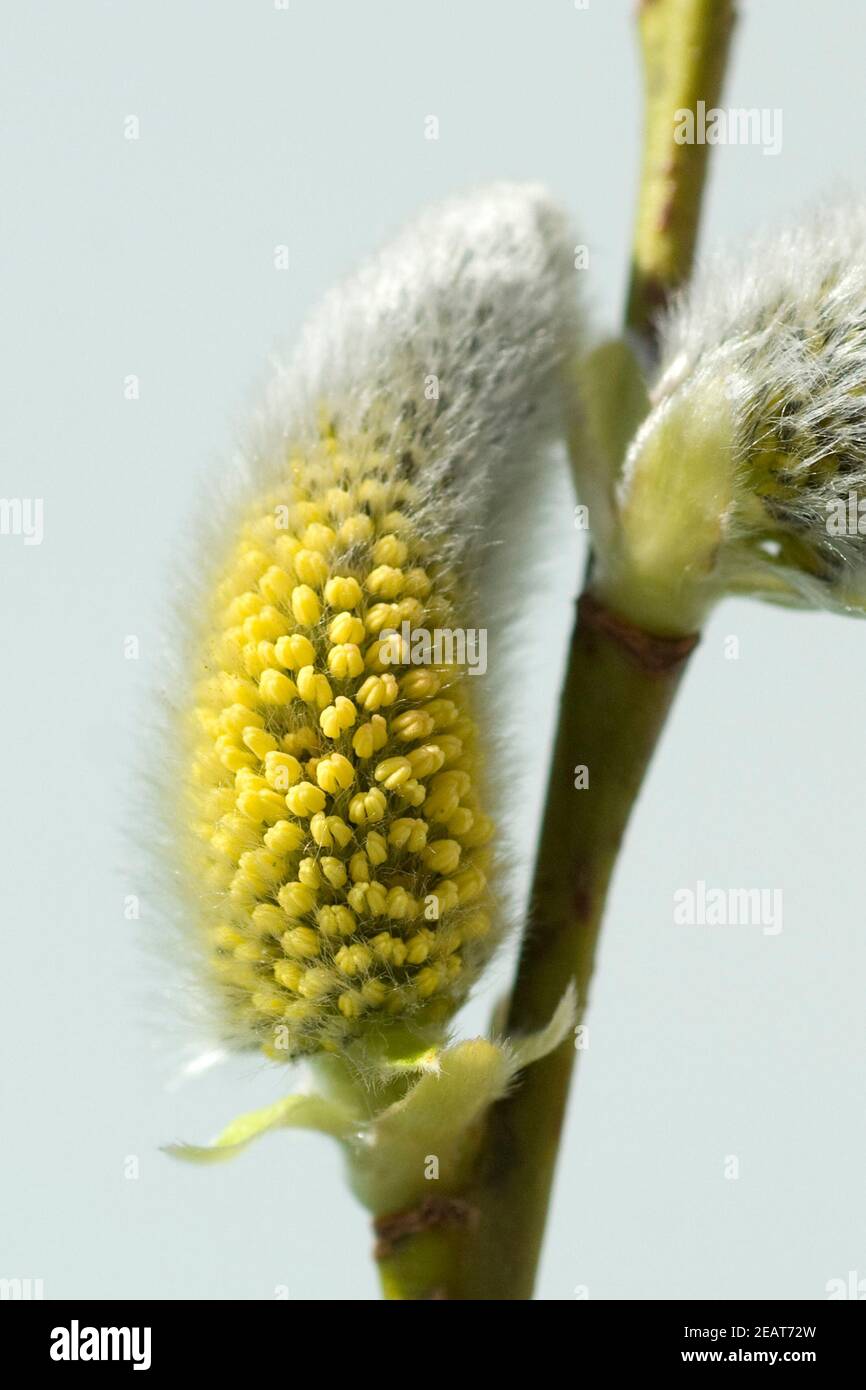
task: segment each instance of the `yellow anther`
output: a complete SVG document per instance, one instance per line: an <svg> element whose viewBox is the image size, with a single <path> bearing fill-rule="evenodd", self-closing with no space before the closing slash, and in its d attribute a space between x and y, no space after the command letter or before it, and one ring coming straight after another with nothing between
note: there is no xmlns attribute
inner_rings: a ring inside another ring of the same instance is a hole
<svg viewBox="0 0 866 1390"><path fill-rule="evenodd" d="M249 834L244 830L238 832L221 823L209 841L217 853L225 856L227 860L237 863L240 854L249 843ZM250 826L249 821L244 821L245 828Z"/></svg>
<svg viewBox="0 0 866 1390"><path fill-rule="evenodd" d="M426 704L423 708L427 715L433 719L435 729L440 730L450 728L458 718L459 712L456 706L452 701L445 699L436 699Z"/></svg>
<svg viewBox="0 0 866 1390"><path fill-rule="evenodd" d="M318 889L322 884L322 876L318 862L314 857L308 856L301 860L298 867L298 880L305 886L311 889Z"/></svg>
<svg viewBox="0 0 866 1390"><path fill-rule="evenodd" d="M341 817L335 815L327 816L321 812L313 816L310 822L310 832L316 844L323 848L332 848L335 844L343 849L353 839L353 831Z"/></svg>
<svg viewBox="0 0 866 1390"><path fill-rule="evenodd" d="M363 851L356 851L351 857L349 861L349 873L353 882L368 882L371 876L370 865L366 855Z"/></svg>
<svg viewBox="0 0 866 1390"><path fill-rule="evenodd" d="M336 487L327 490L324 500L330 516L341 521L350 514L353 506L353 500L350 492L342 488Z"/></svg>
<svg viewBox="0 0 866 1390"><path fill-rule="evenodd" d="M418 972L414 979L415 988L421 998L427 998L434 994L443 984L445 977L439 966L427 966Z"/></svg>
<svg viewBox="0 0 866 1390"><path fill-rule="evenodd" d="M440 734L431 742L430 747L438 748L442 752L446 765L452 763L463 755L464 747L462 739L453 734Z"/></svg>
<svg viewBox="0 0 866 1390"><path fill-rule="evenodd" d="M417 904L414 898L404 889L400 887L394 887L388 891L385 908L386 915L390 918L396 920L413 919L417 914Z"/></svg>
<svg viewBox="0 0 866 1390"><path fill-rule="evenodd" d="M395 717L391 724L391 731L394 737L403 743L427 737L434 731L435 725L433 718L423 709L407 710Z"/></svg>
<svg viewBox="0 0 866 1390"><path fill-rule="evenodd" d="M241 734L249 727L264 727L264 718L243 704L235 704L223 711L219 718L220 727L224 732Z"/></svg>
<svg viewBox="0 0 866 1390"><path fill-rule="evenodd" d="M348 517L340 526L338 532L338 538L343 545L350 546L368 541L374 534L374 524L371 518L365 514L361 513Z"/></svg>
<svg viewBox="0 0 866 1390"><path fill-rule="evenodd" d="M310 586L303 583L294 588L291 599L292 611L297 622L303 626L313 627L318 623L321 616L321 606L318 597Z"/></svg>
<svg viewBox="0 0 866 1390"><path fill-rule="evenodd" d="M272 751L265 754L265 776L268 783L273 789L284 793L292 786L300 780L302 773L301 764L295 757L287 753L279 751Z"/></svg>
<svg viewBox="0 0 866 1390"><path fill-rule="evenodd" d="M381 511L386 504L390 491L378 478L368 477L361 484L358 491L360 499L369 505L372 510Z"/></svg>
<svg viewBox="0 0 866 1390"><path fill-rule="evenodd" d="M490 816L482 816L473 811L473 822L468 830L464 830L460 837L466 849L476 849L488 844L492 837L495 828Z"/></svg>
<svg viewBox="0 0 866 1390"><path fill-rule="evenodd" d="M436 772L444 765L445 755L439 747L427 744L409 751L406 756L411 766L413 775L417 778L424 779Z"/></svg>
<svg viewBox="0 0 866 1390"><path fill-rule="evenodd" d="M324 709L319 717L320 726L327 737L333 739L337 739L343 731L353 726L357 718L357 709L351 700L343 696L338 696L333 704Z"/></svg>
<svg viewBox="0 0 866 1390"><path fill-rule="evenodd" d="M320 503L307 500L297 502L292 510L292 523L296 528L300 529L324 521L325 513Z"/></svg>
<svg viewBox="0 0 866 1390"><path fill-rule="evenodd" d="M467 807L459 807L447 820L446 825L450 835L459 837L465 846L466 843L465 837L470 831L474 823L474 815Z"/></svg>
<svg viewBox="0 0 866 1390"><path fill-rule="evenodd" d="M259 581L259 588L262 594L269 604L274 605L284 604L289 600L293 586L293 581L289 573L284 569L276 565L268 568Z"/></svg>
<svg viewBox="0 0 866 1390"><path fill-rule="evenodd" d="M277 743L273 736L255 726L249 726L244 729L242 735L243 742L260 760L264 759L267 753L277 748Z"/></svg>
<svg viewBox="0 0 866 1390"><path fill-rule="evenodd" d="M314 1002L301 999L293 999L283 1008L282 1017L289 1023L301 1026L310 1019L314 1019L318 1011L317 1006ZM285 1050L275 1054L279 1060L283 1060L285 1056Z"/></svg>
<svg viewBox="0 0 866 1390"><path fill-rule="evenodd" d="M321 523L322 509L318 508L318 518L312 520L305 530L302 537L303 545L311 551L327 554L331 551L336 540L336 534L331 527Z"/></svg>
<svg viewBox="0 0 866 1390"><path fill-rule="evenodd" d="M342 859L335 859L333 855L325 855L318 863L323 877L332 888L341 888L349 877Z"/></svg>
<svg viewBox="0 0 866 1390"><path fill-rule="evenodd" d="M396 679L392 674L388 673L382 675L371 675L364 681L355 694L356 701L364 709L371 712L393 703L397 699L398 691Z"/></svg>
<svg viewBox="0 0 866 1390"><path fill-rule="evenodd" d="M323 906L318 909L316 916L316 921L320 932L327 937L351 936L355 932L357 925L357 920L353 911L347 906Z"/></svg>
<svg viewBox="0 0 866 1390"><path fill-rule="evenodd" d="M323 998L335 988L335 981L330 971L321 967L313 967L305 971L297 987L299 993L304 997L311 1000L318 1000Z"/></svg>
<svg viewBox="0 0 866 1390"><path fill-rule="evenodd" d="M265 821L269 823L276 823L284 813L285 805L283 798L274 791L244 791L237 797L237 805L242 814L254 822L259 823Z"/></svg>
<svg viewBox="0 0 866 1390"><path fill-rule="evenodd" d="M366 580L366 588L368 592L386 599L393 599L399 596L404 586L405 576L402 569L386 565L380 565L369 573Z"/></svg>
<svg viewBox="0 0 866 1390"><path fill-rule="evenodd" d="M294 557L301 548L301 543L297 537L283 534L278 534L274 544L274 553L279 564L289 573L293 573L294 563Z"/></svg>
<svg viewBox="0 0 866 1390"><path fill-rule="evenodd" d="M251 914L251 921L256 931L262 936L280 936L286 927L286 917L283 911L274 904L266 903L259 903L253 910Z"/></svg>
<svg viewBox="0 0 866 1390"><path fill-rule="evenodd" d="M397 848L410 853L418 853L424 848L427 842L428 826L424 819L399 818L392 823L388 835L388 842Z"/></svg>
<svg viewBox="0 0 866 1390"><path fill-rule="evenodd" d="M358 647L353 643L344 643L333 646L328 653L327 661L329 669L334 676L339 679L346 679L358 676L364 669L364 660Z"/></svg>
<svg viewBox="0 0 866 1390"><path fill-rule="evenodd" d="M438 675L431 670L417 668L408 672L401 677L399 683L401 695L407 699L426 699L436 695L441 687L441 681Z"/></svg>
<svg viewBox="0 0 866 1390"><path fill-rule="evenodd" d="M213 943L222 950L233 951L244 942L244 937L233 927L224 923L216 927L212 934Z"/></svg>
<svg viewBox="0 0 866 1390"><path fill-rule="evenodd" d="M364 662L367 669L379 674L392 668L404 665L410 660L410 648L399 633L391 633L378 638L365 649Z"/></svg>
<svg viewBox="0 0 866 1390"><path fill-rule="evenodd" d="M399 627L400 619L399 605L392 603L379 603L374 605L367 611L364 622L367 634L377 635L386 627L395 629Z"/></svg>
<svg viewBox="0 0 866 1390"><path fill-rule="evenodd" d="M409 553L407 545L394 534L389 534L381 537L376 543L373 549L373 559L377 565L388 567L401 567L405 562Z"/></svg>
<svg viewBox="0 0 866 1390"><path fill-rule="evenodd" d="M387 901L387 891L383 885L374 881L356 883L349 889L347 894L350 905L356 912L374 916L383 915Z"/></svg>
<svg viewBox="0 0 866 1390"><path fill-rule="evenodd" d="M238 770L235 776L235 787L237 791L262 791L267 790L268 784L265 778L252 769L246 767Z"/></svg>
<svg viewBox="0 0 866 1390"><path fill-rule="evenodd" d="M362 590L357 580L353 576L345 577L335 576L326 583L324 590L324 598L331 608L345 610L353 609L360 603L362 596Z"/></svg>
<svg viewBox="0 0 866 1390"><path fill-rule="evenodd" d="M220 680L220 684L222 696L232 704L237 704L245 706L250 709L254 709L258 702L258 691L255 683L238 676L232 676L222 672Z"/></svg>
<svg viewBox="0 0 866 1390"><path fill-rule="evenodd" d="M439 882L432 891L430 896L436 899L438 906L438 915L440 919L448 912L454 909L460 900L457 885L453 880L444 879Z"/></svg>
<svg viewBox="0 0 866 1390"><path fill-rule="evenodd" d="M322 673L317 673L312 666L306 666L299 671L297 677L297 686L300 697L306 703L317 706L320 711L326 708L332 701L332 691L327 678Z"/></svg>
<svg viewBox="0 0 866 1390"><path fill-rule="evenodd" d="M301 634L295 633L279 638L275 645L275 656L279 665L292 670L298 670L303 666L315 664L315 649L309 639Z"/></svg>
<svg viewBox="0 0 866 1390"><path fill-rule="evenodd" d="M243 647L241 654L244 668L248 675L256 679L260 677L265 670L270 668L275 663L268 659L268 651L274 652L273 647L266 643L247 642Z"/></svg>
<svg viewBox="0 0 866 1390"><path fill-rule="evenodd" d="M404 575L403 590L404 594L420 599L426 599L432 590L432 582L423 568L416 568L409 571Z"/></svg>
<svg viewBox="0 0 866 1390"><path fill-rule="evenodd" d="M453 881L457 889L459 902L463 904L474 901L484 892L486 885L486 877L482 870L476 865L468 865L462 872L456 875Z"/></svg>
<svg viewBox="0 0 866 1390"><path fill-rule="evenodd" d="M450 839L441 839L430 842L421 853L421 858L426 867L435 872L447 875L455 871L460 861L461 847L457 841Z"/></svg>
<svg viewBox="0 0 866 1390"><path fill-rule="evenodd" d="M305 837L302 827L296 823L284 819L276 822L266 833L264 837L265 844L276 853L284 855L292 853L301 848L304 843Z"/></svg>
<svg viewBox="0 0 866 1390"><path fill-rule="evenodd" d="M337 614L331 621L328 627L328 636L330 641L337 644L348 643L360 644L365 638L365 625L361 619L348 612L344 611Z"/></svg>
<svg viewBox="0 0 866 1390"><path fill-rule="evenodd" d="M215 747L219 761L229 772L236 772L243 768L252 768L258 763L254 755L241 749L226 735L217 740Z"/></svg>
<svg viewBox="0 0 866 1390"><path fill-rule="evenodd" d="M367 970L371 964L373 959L371 950L363 944L347 945L340 948L333 959L338 970L348 976L360 974Z"/></svg>
<svg viewBox="0 0 866 1390"><path fill-rule="evenodd" d="M365 849L370 861L375 867L387 861L388 853L386 838L380 833L372 830L367 832L365 839Z"/></svg>
<svg viewBox="0 0 866 1390"><path fill-rule="evenodd" d="M364 1003L370 1007L377 1008L381 1007L387 997L388 989L384 981L377 979L371 979L364 982L360 990Z"/></svg>
<svg viewBox="0 0 866 1390"><path fill-rule="evenodd" d="M298 551L294 559L294 567L297 577L301 580L303 585L318 589L322 587L330 574L330 567L326 558L319 551L303 548Z"/></svg>
<svg viewBox="0 0 866 1390"><path fill-rule="evenodd" d="M406 963L407 956L407 946L402 939L387 932L382 932L373 937L369 943L375 957L387 964L399 968Z"/></svg>
<svg viewBox="0 0 866 1390"><path fill-rule="evenodd" d="M297 698L298 692L294 683L283 673L274 669L268 669L262 673L259 684L260 697L264 703L274 706L284 705Z"/></svg>
<svg viewBox="0 0 866 1390"><path fill-rule="evenodd" d="M263 641L271 642L288 631L288 622L272 605L266 605L257 613L245 619L242 625L243 634L246 641L257 644Z"/></svg>
<svg viewBox="0 0 866 1390"><path fill-rule="evenodd" d="M240 855L238 873L252 887L257 891L264 891L272 887L281 878L285 867L281 858L266 849L261 848L249 851Z"/></svg>
<svg viewBox="0 0 866 1390"><path fill-rule="evenodd" d="M426 787L421 783L414 779L409 779L398 789L400 797L409 805L416 809L424 803L426 798Z"/></svg>
<svg viewBox="0 0 866 1390"><path fill-rule="evenodd" d="M261 941L247 940L237 946L233 954L236 960L253 964L258 964L271 958L271 954Z"/></svg>
<svg viewBox="0 0 866 1390"><path fill-rule="evenodd" d="M227 626L241 625L249 617L259 612L265 604L263 597L253 591L249 590L234 597L226 610L225 619Z"/></svg>
<svg viewBox="0 0 866 1390"><path fill-rule="evenodd" d="M299 757L309 752L315 752L319 747L319 741L315 730L310 725L304 725L284 735L282 741L283 749L293 755Z"/></svg>
<svg viewBox="0 0 866 1390"><path fill-rule="evenodd" d="M361 725L353 737L352 746L355 753L358 758L365 760L384 747L388 739L388 731L385 719L379 715L373 715L372 719Z"/></svg>
<svg viewBox="0 0 866 1390"><path fill-rule="evenodd" d="M409 779L412 774L412 766L407 758L398 756L387 759L377 765L374 774L376 781L383 783L386 789L393 790Z"/></svg>
<svg viewBox="0 0 866 1390"><path fill-rule="evenodd" d="M380 821L385 815L387 804L384 794L377 787L365 793L359 793L350 800L348 815L351 822L358 824Z"/></svg>
<svg viewBox="0 0 866 1390"><path fill-rule="evenodd" d="M324 809L326 799L324 791L319 787L305 781L291 788L285 798L288 809L295 815L301 817L308 817Z"/></svg>
<svg viewBox="0 0 866 1390"><path fill-rule="evenodd" d="M304 926L298 926L285 931L280 938L282 947L287 956L303 959L312 959L320 954L321 939L318 933L312 928Z"/></svg>
<svg viewBox="0 0 866 1390"><path fill-rule="evenodd" d="M408 621L413 628L420 625L424 616L424 606L414 597L403 597L396 605L398 624L402 624L403 621Z"/></svg>
<svg viewBox="0 0 866 1390"><path fill-rule="evenodd" d="M241 545L236 554L235 566L237 579L242 588L247 588L252 586L269 565L269 557L265 552L255 547Z"/></svg>
<svg viewBox="0 0 866 1390"><path fill-rule="evenodd" d="M259 990L251 995L251 1004L257 1012L267 1015L277 1016L281 1014L283 1009L283 1001L278 994Z"/></svg>
<svg viewBox="0 0 866 1390"><path fill-rule="evenodd" d="M406 958L409 964L418 965L426 961L430 951L430 940L428 935L420 932L408 938L406 942L407 954Z"/></svg>
<svg viewBox="0 0 866 1390"><path fill-rule="evenodd" d="M337 999L337 1006L341 1014L348 1020L354 1020L363 1013L364 1001L360 993L356 991L347 991L340 994Z"/></svg>
<svg viewBox="0 0 866 1390"><path fill-rule="evenodd" d="M280 905L289 916L301 916L313 910L316 904L317 898L315 890L299 881L290 881L282 886L277 894Z"/></svg>
<svg viewBox="0 0 866 1390"><path fill-rule="evenodd" d="M351 762L340 753L334 753L317 763L316 770L316 776L319 786L330 794L336 794L352 785L355 778L355 770Z"/></svg>

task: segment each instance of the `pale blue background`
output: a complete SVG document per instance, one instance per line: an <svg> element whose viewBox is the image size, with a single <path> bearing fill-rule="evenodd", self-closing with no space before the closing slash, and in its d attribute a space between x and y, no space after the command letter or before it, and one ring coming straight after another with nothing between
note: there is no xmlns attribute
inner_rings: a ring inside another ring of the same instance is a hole
<svg viewBox="0 0 866 1390"><path fill-rule="evenodd" d="M168 566L197 527L192 507L201 470L220 467L271 349L290 338L323 290L426 200L495 176L543 178L573 210L592 253L587 286L600 323L614 325L622 301L638 142L638 93L630 3L596 0L581 11L569 0L291 0L285 13L266 0L54 3L6 7L0 77L3 338L0 493L45 497L44 545L0 537L2 632L0 844L3 1138L0 1154L0 1277L42 1277L47 1297L269 1298L283 1284L292 1298L365 1299L376 1295L365 1216L341 1187L338 1156L323 1138L277 1135L235 1164L202 1172L172 1164L157 1147L173 1137L204 1139L236 1112L282 1093L285 1077L247 1062L170 1090L189 1040L161 994L173 971L157 948L160 909L129 865L123 830L136 796L143 722L165 625ZM539 1296L567 1300L584 1284L593 1298L823 1297L827 1280L866 1270L864 1203L864 834L866 627L730 602L710 624L636 815L612 899L544 1257ZM784 152L773 160L754 148L717 150L704 224L707 237L736 236L846 181L864 187L863 76L866 12L857 1L764 0L744 5L726 103L784 108ZM535 598L537 641L527 708L548 735L578 558L565 492L559 526L546 541L556 558ZM699 878L721 885L784 888L785 930L673 928L670 895ZM143 894L142 922L123 920L127 893ZM483 1025L495 987L470 1009L468 1026ZM123 660L123 637L140 636L142 660ZM273 270L276 243L290 245L291 270ZM123 399L126 374L140 374L141 400ZM439 142L423 139L427 114L441 119ZM140 140L122 138L128 114L141 118ZM740 1157L740 1180L724 1180L727 1154ZM740 661L724 659L726 635L739 636ZM140 1179L124 1179L125 1156L139 1156ZM524 814L528 837L540 794Z"/></svg>

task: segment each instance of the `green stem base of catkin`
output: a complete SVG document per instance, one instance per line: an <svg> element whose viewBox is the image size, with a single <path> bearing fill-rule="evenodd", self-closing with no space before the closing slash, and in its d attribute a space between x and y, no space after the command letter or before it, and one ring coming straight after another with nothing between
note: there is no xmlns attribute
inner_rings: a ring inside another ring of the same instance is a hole
<svg viewBox="0 0 866 1390"><path fill-rule="evenodd" d="M669 639L647 635L614 615L588 593L580 601L570 652L530 908L530 921L504 1031L512 1037L545 1025L571 979L576 985L581 1016L585 1009L604 902L620 842L695 638ZM468 1178L440 1212L416 1210L395 1217L380 1263L386 1298L522 1300L531 1297L575 1051L571 1038L523 1072L512 1093L492 1107ZM586 767L589 785L576 787L576 768Z"/></svg>

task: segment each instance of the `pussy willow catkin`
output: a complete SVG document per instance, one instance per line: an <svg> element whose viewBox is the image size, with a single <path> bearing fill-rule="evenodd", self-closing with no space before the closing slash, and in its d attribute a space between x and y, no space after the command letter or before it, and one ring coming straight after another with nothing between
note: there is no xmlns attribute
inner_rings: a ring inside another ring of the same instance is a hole
<svg viewBox="0 0 866 1390"><path fill-rule="evenodd" d="M738 588L753 581L771 597L808 606L844 608L863 604L863 539L832 526L838 501L866 486L866 208L847 203L806 219L802 225L757 240L746 257L711 259L679 303L662 333L664 362L661 396L693 384L696 405L704 388L710 397L714 381L724 381L724 395L731 422L729 462L734 464L730 506L723 526L728 548L719 555L721 576Z"/></svg>
<svg viewBox="0 0 866 1390"><path fill-rule="evenodd" d="M561 215L536 187L500 186L428 214L327 302L308 328L293 364L272 387L248 461L242 503L221 540L222 558L200 603L192 712L183 719L190 769L181 806L185 849L181 873L211 975L221 991L225 1035L287 1058L386 1033L396 1025L440 1023L456 1008L498 939L498 914L489 882L493 825L486 808L484 762L493 745L477 716L467 663L412 660L412 634L466 632L473 610L484 616L482 552L498 539L494 494L533 486L543 443L557 419L561 367L574 345L572 240Z"/></svg>
<svg viewBox="0 0 866 1390"><path fill-rule="evenodd" d="M662 368L652 394L652 407L631 443L621 475L608 492L610 516L602 512L595 583L609 604L640 624L664 633L698 629L712 603L725 593L752 594L786 604L862 612L866 606L866 574L862 532L847 525L850 498L857 507L866 482L866 213L857 206L837 208L786 232L757 240L745 255L712 259L700 269L660 329Z"/></svg>

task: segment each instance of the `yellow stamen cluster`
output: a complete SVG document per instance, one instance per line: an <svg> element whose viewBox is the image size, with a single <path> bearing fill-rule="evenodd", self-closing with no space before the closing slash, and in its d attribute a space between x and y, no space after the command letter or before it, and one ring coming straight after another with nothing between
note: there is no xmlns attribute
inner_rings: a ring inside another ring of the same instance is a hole
<svg viewBox="0 0 866 1390"><path fill-rule="evenodd" d="M264 497L244 525L216 591L208 638L199 654L188 821L193 831L192 864L209 958L222 984L234 1032L282 1057L340 1046L361 1032L397 1021L442 1019L455 1008L490 949L491 933L484 850L492 829L478 805L476 732L468 709L468 682L461 668L409 665L409 652L383 646L383 631L454 627L454 576L419 530L412 472L364 443L348 451L331 430L307 456L290 460L287 494Z"/></svg>

